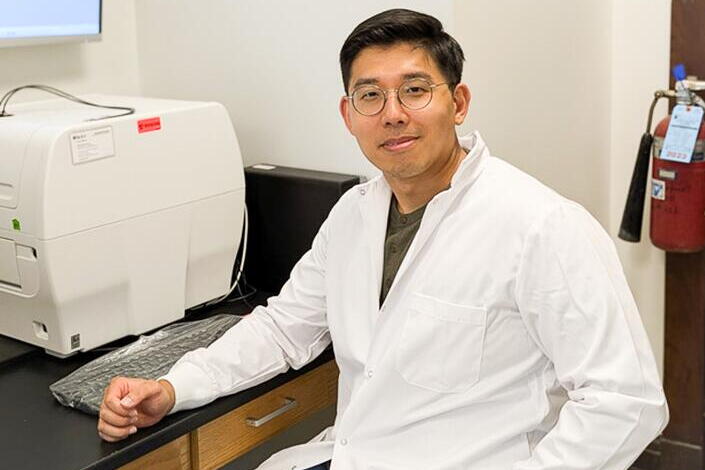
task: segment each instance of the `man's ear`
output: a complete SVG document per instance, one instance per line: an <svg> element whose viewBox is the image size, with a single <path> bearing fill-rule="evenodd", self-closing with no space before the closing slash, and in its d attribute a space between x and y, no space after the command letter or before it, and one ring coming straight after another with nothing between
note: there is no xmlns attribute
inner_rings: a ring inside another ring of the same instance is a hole
<svg viewBox="0 0 705 470"><path fill-rule="evenodd" d="M352 135L352 125L350 119L350 104L349 100L346 95L340 98L339 109L341 115L348 130Z"/></svg>
<svg viewBox="0 0 705 470"><path fill-rule="evenodd" d="M471 93L469 87L463 83L459 83L453 92L453 97L455 110L454 121L457 126L463 123L468 112L471 99Z"/></svg>

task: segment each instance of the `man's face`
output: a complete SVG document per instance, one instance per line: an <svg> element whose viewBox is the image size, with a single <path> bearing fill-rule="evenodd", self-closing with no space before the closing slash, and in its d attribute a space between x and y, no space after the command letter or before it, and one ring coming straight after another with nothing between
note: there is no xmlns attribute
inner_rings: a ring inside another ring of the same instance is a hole
<svg viewBox="0 0 705 470"><path fill-rule="evenodd" d="M432 101L425 107L417 110L408 109L401 105L394 92L388 92L387 102L380 113L370 116L361 115L354 109L350 100L343 97L340 103L340 110L347 127L356 138L361 149L371 163L381 170L387 179L412 182L435 175L452 156L457 144L455 126L462 123L467 113L470 96L467 86L461 83L453 92L446 84L434 88ZM424 49L415 47L407 43L399 43L389 46L373 46L362 50L352 63L349 86L350 94L361 84L374 84L385 90L397 89L409 78L426 78L431 84L445 83L445 79L435 62Z"/></svg>

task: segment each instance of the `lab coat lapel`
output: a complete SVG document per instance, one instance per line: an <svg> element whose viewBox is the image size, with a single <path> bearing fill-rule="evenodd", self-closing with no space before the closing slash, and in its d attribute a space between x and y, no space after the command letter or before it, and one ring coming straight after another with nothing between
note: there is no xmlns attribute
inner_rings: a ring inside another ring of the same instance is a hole
<svg viewBox="0 0 705 470"><path fill-rule="evenodd" d="M379 307L378 303L380 294L384 251L384 241L391 198L391 191L385 180L381 177L369 185L359 188L361 197L360 209L364 235L371 269L370 274L374 295L369 296L369 312L373 315L372 322L376 322Z"/></svg>
<svg viewBox="0 0 705 470"><path fill-rule="evenodd" d="M390 298L403 280L405 274L413 263L441 222L455 200L473 184L481 172L485 161L489 154L488 150L478 134L474 133L470 137L460 140L464 147L470 149L469 153L464 158L452 179L450 188L436 195L429 203L424 213L420 227L409 248L398 270L393 283L386 298Z"/></svg>

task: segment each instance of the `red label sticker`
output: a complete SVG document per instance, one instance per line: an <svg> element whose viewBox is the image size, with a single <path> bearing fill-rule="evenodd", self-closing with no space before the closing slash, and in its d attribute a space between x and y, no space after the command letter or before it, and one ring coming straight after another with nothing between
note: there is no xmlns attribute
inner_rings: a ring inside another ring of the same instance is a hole
<svg viewBox="0 0 705 470"><path fill-rule="evenodd" d="M159 116L154 118L150 118L141 120L138 121L138 133L142 133L160 130L161 128L161 122Z"/></svg>

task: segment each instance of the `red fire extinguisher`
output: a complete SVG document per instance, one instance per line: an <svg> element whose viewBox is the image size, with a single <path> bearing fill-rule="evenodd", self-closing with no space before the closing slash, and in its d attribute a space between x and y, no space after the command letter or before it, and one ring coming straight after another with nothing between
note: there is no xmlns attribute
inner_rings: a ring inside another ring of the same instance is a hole
<svg viewBox="0 0 705 470"><path fill-rule="evenodd" d="M642 137L618 236L627 241L636 242L640 240L650 152L652 151L650 236L654 245L667 251L678 252L696 252L705 249L705 120L701 118L696 125L697 135L692 155L687 156L680 161L675 161L663 152L667 133L673 116L667 116L658 123L652 137L650 133L653 110L658 100L664 97L675 97L678 105L682 105L685 112L691 111L691 107L698 106L705 108L705 102L692 91L705 89L705 81L685 80L685 73L682 66L675 70L677 83L676 90L660 90L655 93L650 109L646 133Z"/></svg>

